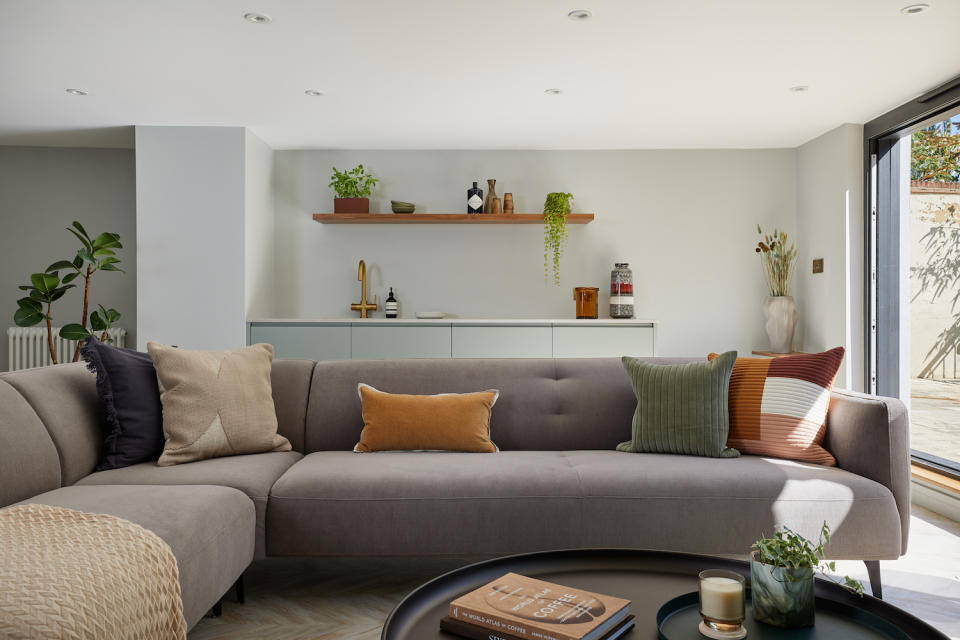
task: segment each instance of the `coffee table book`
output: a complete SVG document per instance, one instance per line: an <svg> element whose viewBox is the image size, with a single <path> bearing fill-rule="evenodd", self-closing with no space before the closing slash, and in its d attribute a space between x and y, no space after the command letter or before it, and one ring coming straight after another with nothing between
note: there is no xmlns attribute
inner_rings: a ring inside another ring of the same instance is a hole
<svg viewBox="0 0 960 640"><path fill-rule="evenodd" d="M628 616L630 601L538 580L513 573L509 573L452 601L449 607L449 618L478 626L523 640L599 640Z"/></svg>
<svg viewBox="0 0 960 640"><path fill-rule="evenodd" d="M523 640L518 636L501 632L493 632L487 628L446 617L440 620L440 630L472 640ZM633 615L628 615L618 624L609 630L605 635L601 636L598 640L616 640L622 637L635 626Z"/></svg>

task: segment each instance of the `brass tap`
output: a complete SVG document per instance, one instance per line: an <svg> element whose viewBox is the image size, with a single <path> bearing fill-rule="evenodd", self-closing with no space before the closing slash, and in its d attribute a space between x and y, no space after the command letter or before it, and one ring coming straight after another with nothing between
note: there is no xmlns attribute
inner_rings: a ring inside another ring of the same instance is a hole
<svg viewBox="0 0 960 640"><path fill-rule="evenodd" d="M368 318L368 311L374 311L378 310L377 297L375 294L373 304L367 302L367 291L366 268L364 260L360 259L358 270L358 279L361 283L361 303L351 303L350 309L354 311L360 311L362 320Z"/></svg>

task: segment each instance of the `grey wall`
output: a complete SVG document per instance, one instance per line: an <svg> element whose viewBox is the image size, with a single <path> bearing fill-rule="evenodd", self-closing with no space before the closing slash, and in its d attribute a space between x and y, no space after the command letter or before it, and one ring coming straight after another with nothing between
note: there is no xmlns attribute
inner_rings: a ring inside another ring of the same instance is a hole
<svg viewBox="0 0 960 640"><path fill-rule="evenodd" d="M23 295L16 286L27 283L31 272L41 271L56 260L73 258L79 243L65 228L74 220L79 220L91 234L109 231L119 233L125 246L119 254L126 274L106 272L97 274L92 281L91 303L115 308L124 315L118 325L135 334L137 312L136 291L135 162L134 151L123 149L41 148L0 146L0 290L4 294L0 298L0 369L6 370L8 361L6 327L12 326L17 299ZM82 291L72 290L54 306L54 320L57 325L79 321L82 304ZM136 335L131 335L127 345L135 344Z"/></svg>
<svg viewBox="0 0 960 640"><path fill-rule="evenodd" d="M277 151L275 161L275 286L272 318L350 318L349 303L358 301L357 262L365 258L370 276L370 295L386 296L388 286L394 286L406 318L418 310L440 310L465 318L573 318L572 287L581 285L600 286L602 318L605 314L610 270L615 262L628 261L634 272L637 317L658 320L658 349L661 354L703 356L710 350L737 349L744 353L767 344L760 307L766 292L754 250L757 223L794 233L796 204L796 150L509 151ZM333 194L327 187L332 165L344 170L361 162L383 181L375 188L372 211L389 211L389 199L415 201L418 212L465 213L466 190L472 181L498 178L497 193L513 192L518 214L539 212L548 191L567 191L575 194L574 211L597 213L595 223L570 228L560 287L544 281L541 225L320 225L310 219L313 212L331 212Z"/></svg>
<svg viewBox="0 0 960 640"><path fill-rule="evenodd" d="M801 321L796 342L801 350L817 352L843 345L847 352L835 383L838 387L863 390L863 339L864 333L863 298L863 160L863 125L844 124L799 147L797 171L797 232L798 262L794 282ZM812 260L816 258L824 258L824 272L812 274Z"/></svg>
<svg viewBox="0 0 960 640"><path fill-rule="evenodd" d="M244 275L245 129L241 127L196 127L136 126L136 188L139 316L138 321L138 347L145 351L148 340L195 349L224 349L244 346L246 339L244 319Z"/></svg>

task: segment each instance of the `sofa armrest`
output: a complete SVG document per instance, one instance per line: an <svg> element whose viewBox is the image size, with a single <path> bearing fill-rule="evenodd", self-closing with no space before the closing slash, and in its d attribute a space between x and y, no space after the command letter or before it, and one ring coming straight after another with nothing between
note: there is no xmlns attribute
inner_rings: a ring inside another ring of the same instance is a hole
<svg viewBox="0 0 960 640"><path fill-rule="evenodd" d="M840 468L875 481L887 487L893 494L901 519L901 554L906 552L908 539L910 516L911 482L909 436L909 419L905 405L898 399L871 395L843 390L834 390L831 395L824 446L835 457Z"/></svg>

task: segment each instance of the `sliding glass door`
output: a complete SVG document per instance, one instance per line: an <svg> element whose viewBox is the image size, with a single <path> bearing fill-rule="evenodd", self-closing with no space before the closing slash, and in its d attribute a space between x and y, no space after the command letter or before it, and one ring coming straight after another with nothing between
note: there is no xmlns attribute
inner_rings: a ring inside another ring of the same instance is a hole
<svg viewBox="0 0 960 640"><path fill-rule="evenodd" d="M867 155L867 280L870 284L865 302L869 311L867 331L868 388L875 393L898 397L911 407L911 446L915 459L945 471L960 473L960 101L954 96L936 109L917 100L912 118L901 112L898 117L867 124L865 131ZM948 95L960 89L960 84L947 91Z"/></svg>

